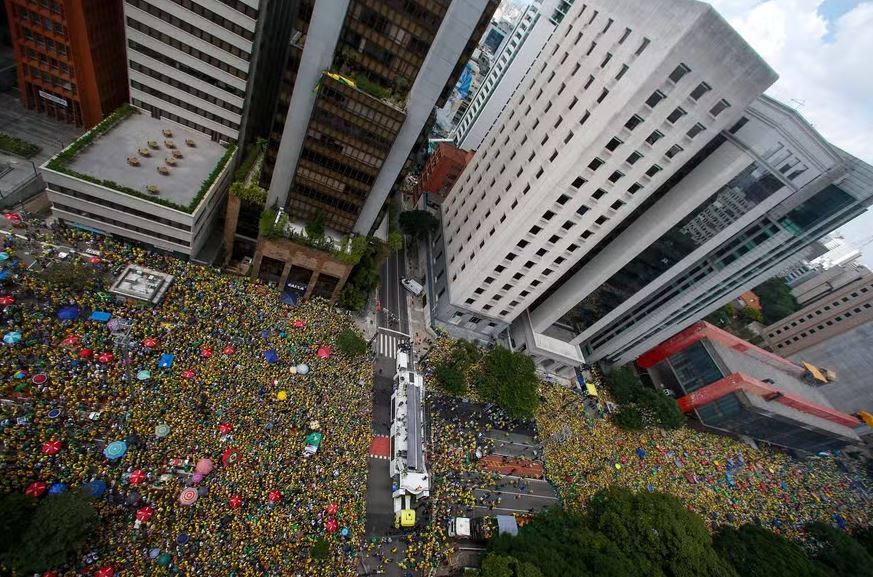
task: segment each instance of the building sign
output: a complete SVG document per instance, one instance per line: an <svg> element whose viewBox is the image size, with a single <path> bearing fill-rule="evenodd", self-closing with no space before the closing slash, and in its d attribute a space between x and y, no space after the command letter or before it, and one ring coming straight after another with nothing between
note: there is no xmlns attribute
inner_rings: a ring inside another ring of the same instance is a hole
<svg viewBox="0 0 873 577"><path fill-rule="evenodd" d="M52 95L40 89L38 92L40 96L44 99L48 100L57 104L61 106L68 107L68 102L66 99Z"/></svg>

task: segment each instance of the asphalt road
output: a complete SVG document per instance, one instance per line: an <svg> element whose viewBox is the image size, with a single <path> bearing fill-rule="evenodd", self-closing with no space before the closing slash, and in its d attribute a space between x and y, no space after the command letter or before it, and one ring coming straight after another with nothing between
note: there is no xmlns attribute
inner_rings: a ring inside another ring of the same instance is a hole
<svg viewBox="0 0 873 577"><path fill-rule="evenodd" d="M401 280L406 274L405 266L406 258L405 249L391 252L383 264L380 272L381 280L378 296L382 309L377 315L377 322L378 326L409 334L409 322L406 301L407 290L401 285Z"/></svg>

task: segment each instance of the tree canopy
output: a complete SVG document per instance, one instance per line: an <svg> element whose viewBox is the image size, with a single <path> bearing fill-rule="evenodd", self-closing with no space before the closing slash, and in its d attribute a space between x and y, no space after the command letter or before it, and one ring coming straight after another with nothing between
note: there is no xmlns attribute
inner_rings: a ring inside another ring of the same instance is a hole
<svg viewBox="0 0 873 577"><path fill-rule="evenodd" d="M477 389L483 398L500 406L512 419L530 419L539 405L538 388L538 379L532 359L526 355L497 346L490 350L481 361L475 380Z"/></svg>
<svg viewBox="0 0 873 577"><path fill-rule="evenodd" d="M754 289L755 294L759 297L761 303L762 309L763 322L769 325L776 322L789 315L795 312L801 308L794 296L792 295L788 286L781 278L771 278Z"/></svg>
<svg viewBox="0 0 873 577"><path fill-rule="evenodd" d="M350 330L344 330L337 338L336 345L340 352L348 356L357 356L366 353L369 349L367 342L355 331Z"/></svg>
<svg viewBox="0 0 873 577"><path fill-rule="evenodd" d="M794 577L826 577L822 568L811 560L804 549L797 544L760 526L744 525L739 528L722 527L715 536L714 541L716 551L731 564L740 577L770 577L776 575L790 575Z"/></svg>
<svg viewBox="0 0 873 577"><path fill-rule="evenodd" d="M423 210L411 210L400 213L398 220L399 228L406 234L418 239L426 239L429 233L435 232L439 226L439 221L429 211Z"/></svg>
<svg viewBox="0 0 873 577"><path fill-rule="evenodd" d="M103 280L101 274L97 273L93 267L71 262L55 261L50 264L39 274L44 281L52 286L76 292L80 292L89 289L100 290L100 286Z"/></svg>
<svg viewBox="0 0 873 577"><path fill-rule="evenodd" d="M854 539L847 533L824 523L815 523L807 526L807 531L813 559L823 566L828 575L835 577L873 577L873 559L863 545Z"/></svg>
<svg viewBox="0 0 873 577"><path fill-rule="evenodd" d="M364 309L371 294L379 284L379 268L383 259L383 255L378 243L366 237L356 237L353 242L365 242L366 246L362 247L361 256L351 273L348 280L340 293L338 304L344 308L354 311L360 311ZM358 241L359 238L363 238L365 241Z"/></svg>
<svg viewBox="0 0 873 577"><path fill-rule="evenodd" d="M616 367L604 376L610 391L621 407L614 419L616 425L626 429L639 430L647 426L652 425L669 429L678 428L684 424L685 418L678 406L673 398L642 384L631 369L627 367Z"/></svg>

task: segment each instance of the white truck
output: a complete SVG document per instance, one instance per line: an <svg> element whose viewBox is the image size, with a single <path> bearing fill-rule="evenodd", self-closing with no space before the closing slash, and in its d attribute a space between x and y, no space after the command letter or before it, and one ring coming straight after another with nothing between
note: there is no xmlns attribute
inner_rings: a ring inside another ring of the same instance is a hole
<svg viewBox="0 0 873 577"><path fill-rule="evenodd" d="M515 517L511 515L498 515L494 517L482 517L473 519L464 517L453 518L449 521L448 530L449 537L459 539L478 541L485 541L495 534L507 534L515 536L518 532L518 525Z"/></svg>
<svg viewBox="0 0 873 577"><path fill-rule="evenodd" d="M400 283L411 293L415 296L419 296L424 292L424 287L420 283L413 279L403 278Z"/></svg>

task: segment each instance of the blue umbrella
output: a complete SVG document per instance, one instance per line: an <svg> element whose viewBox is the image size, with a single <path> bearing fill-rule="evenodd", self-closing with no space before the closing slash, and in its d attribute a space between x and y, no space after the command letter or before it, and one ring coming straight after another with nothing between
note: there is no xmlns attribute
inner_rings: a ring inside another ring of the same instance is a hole
<svg viewBox="0 0 873 577"><path fill-rule="evenodd" d="M278 355L276 351L274 350L269 350L264 353L264 356L267 362L271 364L276 363L278 360Z"/></svg>
<svg viewBox="0 0 873 577"><path fill-rule="evenodd" d="M86 491L93 497L98 498L102 496L106 491L107 487L105 481L98 479L87 483L83 486Z"/></svg>
<svg viewBox="0 0 873 577"><path fill-rule="evenodd" d="M9 259L9 255L8 253L4 251L5 252L0 252L0 261L5 261Z"/></svg>
<svg viewBox="0 0 873 577"><path fill-rule="evenodd" d="M161 355L158 365L160 369L166 369L172 367L174 360L174 355L172 354L166 353Z"/></svg>
<svg viewBox="0 0 873 577"><path fill-rule="evenodd" d="M127 444L123 441L115 441L106 446L103 453L108 459L113 460L120 458L126 454L127 450Z"/></svg>
<svg viewBox="0 0 873 577"><path fill-rule="evenodd" d="M4 281L8 279L9 275L10 274L6 271L0 271L0 281Z"/></svg>
<svg viewBox="0 0 873 577"><path fill-rule="evenodd" d="M264 338L268 338L270 335L270 330L263 330L262 332L261 330L260 336Z"/></svg>
<svg viewBox="0 0 873 577"><path fill-rule="evenodd" d="M55 483L49 488L48 493L52 495L59 494L67 491L68 487L65 483Z"/></svg>
<svg viewBox="0 0 873 577"><path fill-rule="evenodd" d="M78 318L80 311L78 307L74 306L67 306L58 310L57 314L57 318L61 320L74 320Z"/></svg>
<svg viewBox="0 0 873 577"><path fill-rule="evenodd" d="M186 544L189 540L189 535L186 533L181 533L177 536L176 540L176 544L182 545Z"/></svg>
<svg viewBox="0 0 873 577"><path fill-rule="evenodd" d="M21 333L18 331L11 331L6 333L3 338L3 342L7 344L15 344L21 341L22 337Z"/></svg>
<svg viewBox="0 0 873 577"><path fill-rule="evenodd" d="M50 410L47 415L49 418L53 419L58 418L61 414L61 413L60 409L55 408L55 409Z"/></svg>
<svg viewBox="0 0 873 577"><path fill-rule="evenodd" d="M137 379L142 381L150 378L150 371L146 370L139 370L137 374Z"/></svg>

